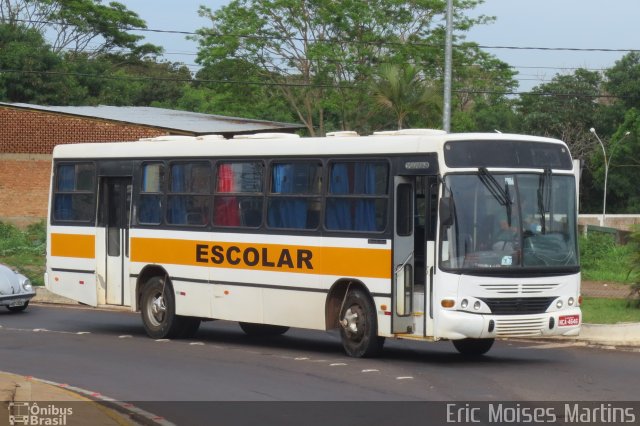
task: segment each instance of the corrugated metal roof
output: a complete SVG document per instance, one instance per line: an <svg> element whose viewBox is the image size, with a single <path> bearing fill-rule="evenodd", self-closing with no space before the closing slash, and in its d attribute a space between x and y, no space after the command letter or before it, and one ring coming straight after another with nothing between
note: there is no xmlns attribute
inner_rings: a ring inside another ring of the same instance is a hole
<svg viewBox="0 0 640 426"><path fill-rule="evenodd" d="M303 129L305 127L299 124L268 121L199 113L151 107L124 107L100 105L96 106L45 106L21 103L4 103L0 102L0 106L19 108L56 113L91 118L95 118L131 124L148 126L181 132L191 133L196 135L211 134L233 134L270 131Z"/></svg>

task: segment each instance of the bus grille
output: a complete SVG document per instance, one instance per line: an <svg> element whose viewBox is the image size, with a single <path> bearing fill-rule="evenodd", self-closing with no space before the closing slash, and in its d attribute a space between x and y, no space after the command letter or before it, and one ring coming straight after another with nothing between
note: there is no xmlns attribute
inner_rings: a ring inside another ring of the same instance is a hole
<svg viewBox="0 0 640 426"><path fill-rule="evenodd" d="M517 337L538 336L542 334L542 330L548 325L545 318L530 318L528 319L500 319L496 320L495 332L498 337Z"/></svg>
<svg viewBox="0 0 640 426"><path fill-rule="evenodd" d="M483 298L479 299L487 304L494 315L508 315L531 314L537 314L544 313L556 297L532 297L528 298Z"/></svg>

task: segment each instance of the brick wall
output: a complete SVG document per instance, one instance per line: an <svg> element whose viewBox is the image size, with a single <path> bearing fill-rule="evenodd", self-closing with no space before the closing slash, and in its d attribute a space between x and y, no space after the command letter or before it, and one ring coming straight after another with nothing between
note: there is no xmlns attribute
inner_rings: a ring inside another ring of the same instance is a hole
<svg viewBox="0 0 640 426"><path fill-rule="evenodd" d="M166 131L149 127L114 123L96 119L72 117L61 114L48 113L0 106L0 221L11 222L22 227L46 218L51 165L51 154L55 145L71 143L94 142L130 141L145 137L151 137L169 134Z"/></svg>
<svg viewBox="0 0 640 426"><path fill-rule="evenodd" d="M151 137L169 134L165 131L149 127L114 123L102 120L69 116L62 114L49 113L9 107L0 107L0 153L12 153L51 154L55 145L61 144L89 142L130 141L145 137Z"/></svg>

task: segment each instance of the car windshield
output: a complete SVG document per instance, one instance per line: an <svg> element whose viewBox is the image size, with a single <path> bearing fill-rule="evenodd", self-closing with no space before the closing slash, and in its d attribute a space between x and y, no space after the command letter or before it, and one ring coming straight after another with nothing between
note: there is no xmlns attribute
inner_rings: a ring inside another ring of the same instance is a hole
<svg viewBox="0 0 640 426"><path fill-rule="evenodd" d="M450 218L441 229L440 248L441 267L446 270L457 271L497 269L511 271L517 268L542 268L565 269L570 272L578 269L575 182L573 175L552 175L551 170L547 170L543 173L499 173L480 168L476 174L452 174L445 177L443 197L450 198Z"/></svg>

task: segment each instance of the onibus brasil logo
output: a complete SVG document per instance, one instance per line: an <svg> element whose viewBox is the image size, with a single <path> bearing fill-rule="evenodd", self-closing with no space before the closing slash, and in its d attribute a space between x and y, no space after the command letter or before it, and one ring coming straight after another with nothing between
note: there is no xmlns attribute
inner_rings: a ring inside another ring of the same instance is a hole
<svg viewBox="0 0 640 426"><path fill-rule="evenodd" d="M73 409L69 407L58 407L53 404L49 404L42 406L35 402L11 402L8 404L9 416L9 424L12 426L24 425L33 426L66 426L68 417L73 416Z"/></svg>

